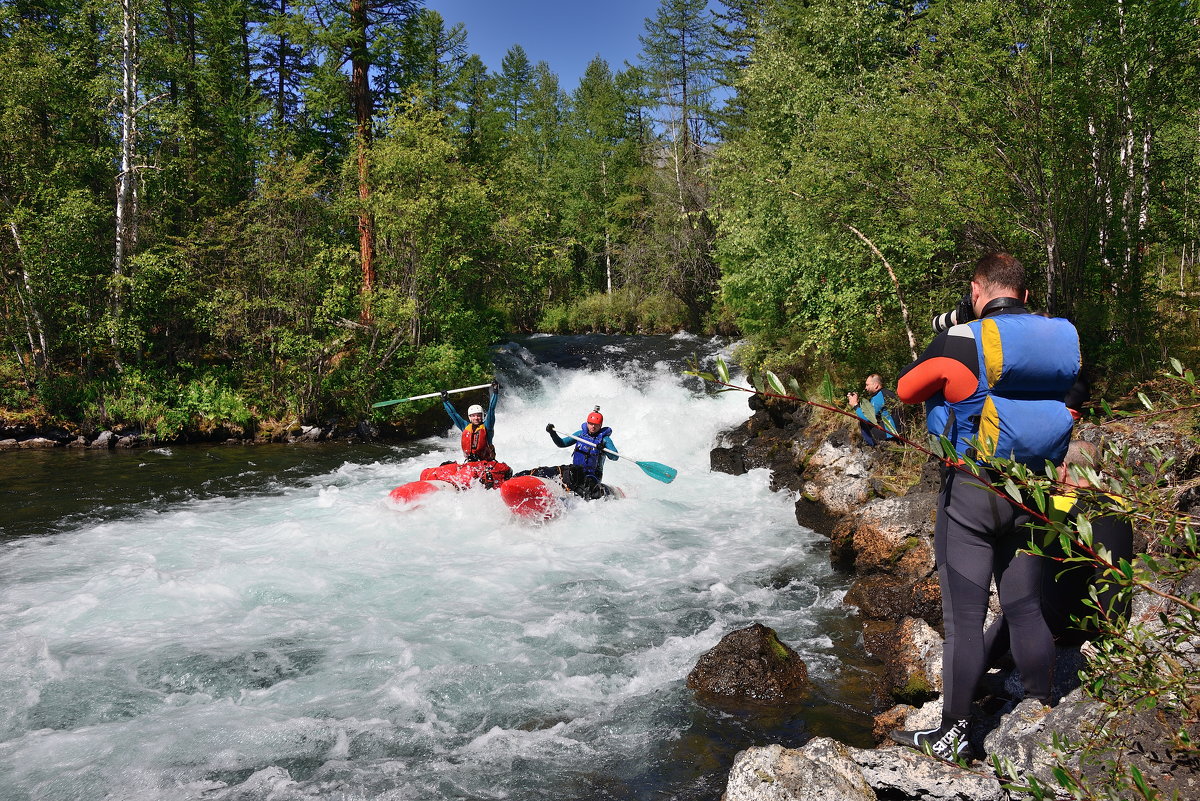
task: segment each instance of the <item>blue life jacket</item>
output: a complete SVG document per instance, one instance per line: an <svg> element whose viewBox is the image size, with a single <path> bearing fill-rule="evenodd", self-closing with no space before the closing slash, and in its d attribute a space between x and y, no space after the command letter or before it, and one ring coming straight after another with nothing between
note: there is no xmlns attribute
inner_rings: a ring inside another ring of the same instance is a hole
<svg viewBox="0 0 1200 801"><path fill-rule="evenodd" d="M583 468L590 475L600 478L603 471L603 461L605 457L601 449L604 441L612 432L611 428L602 427L594 437L588 435L586 423L581 426L579 431L572 435L575 440L572 463Z"/></svg>
<svg viewBox="0 0 1200 801"><path fill-rule="evenodd" d="M1074 419L1063 401L1080 371L1081 357L1077 331L1068 320L1029 314L1001 314L963 324L975 341L978 360L978 386L971 396L954 404L943 399L927 401L927 424L930 434L949 438L960 458L982 462L995 455L1040 469L1046 460L1059 464L1067 451ZM970 442L977 437L978 449Z"/></svg>

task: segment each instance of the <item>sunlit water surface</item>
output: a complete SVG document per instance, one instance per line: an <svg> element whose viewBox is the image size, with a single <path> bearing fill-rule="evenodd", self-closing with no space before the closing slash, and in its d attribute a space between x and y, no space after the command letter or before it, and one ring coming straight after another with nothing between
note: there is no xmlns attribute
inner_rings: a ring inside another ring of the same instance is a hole
<svg viewBox="0 0 1200 801"><path fill-rule="evenodd" d="M621 451L679 468L674 484L657 483L628 461L608 464L606 480L627 490L629 500L584 504L544 527L515 521L492 492L442 493L421 509L400 512L387 501L388 490L456 453L456 437L435 438L413 445L171 449L100 455L61 452L29 458L30 471L10 480L4 503L13 510L0 545L0 799L63 799L614 799L717 798L735 750L772 741L796 745L818 732L862 743L866 730L854 628L840 604L844 579L831 571L822 538L795 525L792 496L770 492L765 470L737 477L709 472L708 454L720 432L746 420L744 394L708 394L680 372L683 352L714 353L717 342L591 338L534 338L497 349L502 393L495 439L500 457L518 469L568 460L543 431L548 421L567 433L598 403ZM817 687L806 703L776 710L717 709L699 704L683 682L698 658L726 633L756 621L774 627L806 660ZM118 499L95 487L107 474L125 488ZM56 514L30 512L29 497L47 506L64 501Z"/></svg>

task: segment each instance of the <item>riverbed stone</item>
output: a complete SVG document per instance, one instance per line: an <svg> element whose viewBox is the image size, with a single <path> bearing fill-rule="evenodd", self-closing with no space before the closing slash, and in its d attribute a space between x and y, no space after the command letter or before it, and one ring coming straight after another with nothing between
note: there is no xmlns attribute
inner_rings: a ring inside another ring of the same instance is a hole
<svg viewBox="0 0 1200 801"><path fill-rule="evenodd" d="M109 430L103 431L92 441L88 447L94 449L109 449L115 446L115 436L113 432Z"/></svg>
<svg viewBox="0 0 1200 801"><path fill-rule="evenodd" d="M18 448L19 446L18 440L14 438L9 438L0 440L0 450L13 450Z"/></svg>
<svg viewBox="0 0 1200 801"><path fill-rule="evenodd" d="M877 797L850 756L848 747L829 738L817 738L801 749L786 749L779 745L751 748L739 753L734 761L722 801L874 801Z"/></svg>
<svg viewBox="0 0 1200 801"><path fill-rule="evenodd" d="M748 627L730 632L712 649L702 655L686 680L687 686L702 697L768 702L797 698L808 689L807 667L800 656L780 640L774 630L758 622Z"/></svg>

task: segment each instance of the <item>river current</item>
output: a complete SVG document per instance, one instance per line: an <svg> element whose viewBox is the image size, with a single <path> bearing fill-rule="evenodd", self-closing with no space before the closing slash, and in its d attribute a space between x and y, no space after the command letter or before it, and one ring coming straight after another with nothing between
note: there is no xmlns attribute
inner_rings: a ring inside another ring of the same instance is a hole
<svg viewBox="0 0 1200 801"><path fill-rule="evenodd" d="M502 386L495 440L499 457L517 469L570 461L543 430L571 431L599 404L618 448L635 459L659 461L680 470L673 484L658 483L627 460L607 465L605 480L626 490L627 500L583 504L548 525L535 526L513 519L493 492L440 493L419 510L399 511L386 500L389 489L456 455L458 438L449 434L404 445L174 447L128 452L14 452L0 456L0 799L51 801L374 799L717 799L735 751L754 744L798 745L817 733L865 746L870 736L858 626L840 604L847 579L830 569L826 541L795 523L792 496L771 492L766 470L735 476L709 472L707 455L721 433L747 419L746 394L710 392L681 372L693 351L710 358L723 343L692 338L592 337L530 337L496 347L495 361ZM809 699L791 707L763 709L701 705L683 683L699 657L730 631L758 621L771 627L806 660L815 687Z"/></svg>

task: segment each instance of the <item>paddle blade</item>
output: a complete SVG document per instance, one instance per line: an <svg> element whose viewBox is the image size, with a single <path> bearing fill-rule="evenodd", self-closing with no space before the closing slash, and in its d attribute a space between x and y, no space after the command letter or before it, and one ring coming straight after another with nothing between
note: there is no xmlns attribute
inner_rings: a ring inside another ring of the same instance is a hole
<svg viewBox="0 0 1200 801"><path fill-rule="evenodd" d="M372 404L371 408L378 408L385 407L398 404L404 402L408 399L399 399L395 400L391 400L379 402Z"/></svg>
<svg viewBox="0 0 1200 801"><path fill-rule="evenodd" d="M670 483L675 479L678 471L674 468L660 463L649 461L636 461L635 463L644 473L657 480L664 483Z"/></svg>

